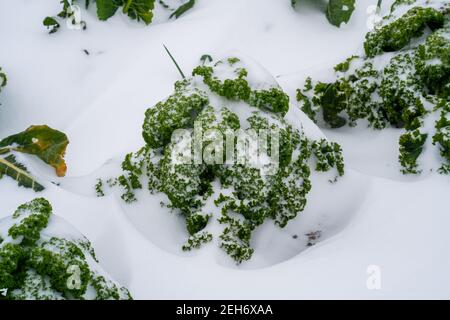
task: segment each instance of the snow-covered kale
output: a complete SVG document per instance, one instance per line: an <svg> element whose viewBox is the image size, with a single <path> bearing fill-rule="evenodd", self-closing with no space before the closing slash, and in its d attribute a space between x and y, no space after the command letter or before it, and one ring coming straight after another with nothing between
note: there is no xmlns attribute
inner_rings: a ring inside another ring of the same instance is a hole
<svg viewBox="0 0 450 320"><path fill-rule="evenodd" d="M130 299L131 297L127 289L118 285L106 277L104 273L98 266L94 251L89 241L85 238L80 236L68 238L59 237L52 234L56 228L62 228L63 233L67 233L67 227L65 222L58 220L52 220L52 208L49 202L43 198L37 198L27 203L20 205L11 217L0 220L0 288L7 291L5 297L0 296L0 299L105 299ZM52 224L52 232L47 228Z"/></svg>
<svg viewBox="0 0 450 320"><path fill-rule="evenodd" d="M214 75L214 68L210 66L199 66L193 70L193 76L200 76L203 78L203 82L208 86L211 91L229 100L240 100L249 104L249 105L263 109L267 109L272 112L280 113L284 116L287 112L289 108L289 99L286 93L284 93L280 88L271 88L267 90L253 90L246 79L248 72L242 68L236 68L234 73L235 77L231 79L229 78L222 81L215 76ZM240 61L230 58L227 62L231 66Z"/></svg>
<svg viewBox="0 0 450 320"><path fill-rule="evenodd" d="M447 17L447 22L445 27L438 30L429 36L424 43L419 46L415 54L415 64L416 72L420 79L427 87L430 92L443 98L450 96L450 42L449 38L450 30L450 24L448 21L448 14Z"/></svg>
<svg viewBox="0 0 450 320"><path fill-rule="evenodd" d="M204 93L198 90L189 91L189 81L184 80L176 83L175 87L175 91L167 100L160 102L153 108L148 109L145 115L145 119L143 126L143 133L144 139L149 146L155 149L163 146L170 142L171 136L174 130L187 127L192 126L196 116L205 106L208 100Z"/></svg>
<svg viewBox="0 0 450 320"><path fill-rule="evenodd" d="M224 250L239 263L251 258L253 251L250 243L252 232L269 218L282 228L304 210L311 187L310 176L312 166L318 171L334 171L336 177L345 174L341 146L323 139L315 141L308 138L303 131L292 126L284 118L289 108L289 98L276 83L268 83L266 78L254 76L246 62L233 56L214 63L207 63L194 69L191 78L176 82L174 93L166 99L147 110L143 126L143 137L147 144L138 152L127 155L122 165L124 174L114 180L113 184L120 184L126 190L122 197L127 202L135 201L134 190L143 188L145 176L150 193L160 192L165 194L170 202L167 206L183 215L186 220L186 227L189 237L182 249L186 251L196 248L216 238ZM267 137L267 162L257 166L252 165L247 159L243 162L234 161L241 150L256 140L252 133L278 133ZM218 222L222 227L222 233L218 235L211 231L209 225ZM251 139L243 143L233 133L238 132ZM201 160L197 162L196 145L200 141ZM278 166L273 167L270 158L277 156ZM187 162L180 161L187 153L193 157ZM183 134L177 135L177 129L184 129Z"/></svg>
<svg viewBox="0 0 450 320"><path fill-rule="evenodd" d="M365 45L366 56L361 57L353 56L335 67L336 80L330 83L314 82L308 78L304 89L297 90L297 98L303 111L314 121L322 120L333 128L337 128L349 123L352 127L361 119L366 119L372 128L381 129L391 126L405 129L405 133L400 137L399 158L403 173L417 173L421 172L418 162L420 156L432 143L439 146L442 162L439 171L447 174L449 165L448 150L448 108L450 96L450 4L443 1L416 2L403 0L395 3L389 16L384 18L384 25L367 34ZM406 12L402 15L397 16L400 8Z"/></svg>
<svg viewBox="0 0 450 320"><path fill-rule="evenodd" d="M417 38L423 35L425 30L428 27L431 31L441 28L444 23L444 14L442 11L429 7L425 8L423 7L417 6L412 8L399 18L385 25L380 28L366 34L366 39L364 46L366 55L370 57L386 52L393 52L401 49L410 43L413 38ZM384 19L391 19L390 15Z"/></svg>

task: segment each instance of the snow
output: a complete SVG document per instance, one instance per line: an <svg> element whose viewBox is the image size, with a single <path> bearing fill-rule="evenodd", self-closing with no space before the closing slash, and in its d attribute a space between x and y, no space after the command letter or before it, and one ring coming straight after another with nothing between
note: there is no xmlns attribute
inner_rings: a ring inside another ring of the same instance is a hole
<svg viewBox="0 0 450 320"><path fill-rule="evenodd" d="M168 47L185 73L189 73L206 52L216 59L236 50L243 55L251 57L268 70L295 103L295 91L309 74L321 81L331 76L333 65L360 51L367 28L367 7L374 4L372 0L360 0L348 24L341 30L329 24L324 14L310 2L300 3L294 11L287 0L198 0L194 8L178 20L167 22L161 9L156 24L146 27L118 14L107 22L96 21L94 9L82 14L88 28L85 32L63 28L55 35L48 35L42 25L43 17L59 12L58 1L38 1L17 0L0 2L0 26L1 38L0 65L7 74L9 82L0 95L0 138L21 131L33 124L47 124L68 134L70 141L67 152L68 178L55 178L53 169L26 155L30 170L44 182L46 190L38 194L23 188L18 189L12 179L0 179L1 218L12 214L17 206L38 196L46 197L52 204L54 213L68 221L91 241L103 268L137 299L184 298L278 299L287 298L450 298L450 262L448 178L428 171L416 176L403 176L398 165L398 130L371 131L362 126L334 130L320 129L292 105L286 118L308 130L310 136L319 137L325 136L343 146L347 174L335 184L328 183L326 175L314 175L306 210L281 231L268 222L257 230L252 241L256 253L250 262L237 266L213 243L198 251L183 254L180 248L187 235L182 218L159 206L165 195L139 196L141 201L128 206L115 194L96 199L94 186L96 178L112 176L118 172L119 162L125 153L137 150L142 146L141 127L145 110L170 94L179 74L163 49L163 43ZM368 270L373 264L381 269L381 287L378 291L367 288ZM306 234L321 230L323 234L315 246L305 248ZM388 13L392 1L383 1L382 14Z"/></svg>

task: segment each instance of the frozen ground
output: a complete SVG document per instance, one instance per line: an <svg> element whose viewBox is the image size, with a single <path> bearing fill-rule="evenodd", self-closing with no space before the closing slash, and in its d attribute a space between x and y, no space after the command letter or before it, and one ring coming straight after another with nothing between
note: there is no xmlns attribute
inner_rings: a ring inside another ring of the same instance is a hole
<svg viewBox="0 0 450 320"><path fill-rule="evenodd" d="M67 151L68 175L58 187L50 183L54 178L51 170L33 162L32 172L49 182L47 189L40 194L52 202L55 214L64 217L92 241L102 266L137 298L450 298L449 179L429 172L416 177L405 177L400 174L397 159L398 131L371 132L362 127L322 131L328 138L343 144L347 172L343 180L334 186L314 182L306 211L282 232L265 225L255 236L255 261L237 268L217 250L210 248L189 254L179 252L179 241L183 241L182 227L176 217L159 208L159 200L150 198L130 206L123 203L114 195L104 198L94 198L90 183L95 176L113 170L118 158L142 146L141 127L145 110L169 94L179 75L162 48L163 43L169 47L186 73L194 67L202 54L208 53L215 57L231 50L237 50L255 59L269 71L292 97L307 75L322 74L334 64L358 50L366 32L367 8L376 0L360 0L348 25L338 29L328 23L324 14L314 7L314 1L305 1L296 12L291 9L289 0L199 0L195 8L177 21L165 22L160 18L157 24L146 27L119 15L106 22L97 22L92 11L84 15L89 29L83 32L64 29L53 35L47 35L41 24L42 18L59 10L58 1L0 1L0 64L8 75L8 86L2 91L0 113L0 137L23 130L31 124L47 124L67 133L71 142ZM31 191L17 188L11 179L2 179L0 183L1 217L10 215L18 205L37 196ZM379 266L381 285L379 290L368 290L368 266ZM322 241L305 250L305 234L315 230L318 225L324 232ZM383 1L384 11L392 1Z"/></svg>

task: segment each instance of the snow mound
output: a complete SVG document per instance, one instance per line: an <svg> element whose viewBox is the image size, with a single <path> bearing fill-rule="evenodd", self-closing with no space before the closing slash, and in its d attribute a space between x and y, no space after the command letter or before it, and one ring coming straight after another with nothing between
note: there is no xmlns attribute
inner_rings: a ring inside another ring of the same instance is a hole
<svg viewBox="0 0 450 320"><path fill-rule="evenodd" d="M14 299L40 300L45 299L130 299L131 297L126 288L122 287L112 279L103 269L96 258L94 250L89 240L64 219L52 214L52 208L49 202L43 198L37 198L18 207L13 215L0 219L0 288L6 289L7 298Z"/></svg>

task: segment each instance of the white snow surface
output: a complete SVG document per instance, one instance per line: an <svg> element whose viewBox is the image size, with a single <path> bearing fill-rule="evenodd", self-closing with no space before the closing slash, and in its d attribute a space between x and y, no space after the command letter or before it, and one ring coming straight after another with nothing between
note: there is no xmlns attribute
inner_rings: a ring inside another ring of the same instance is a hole
<svg viewBox="0 0 450 320"><path fill-rule="evenodd" d="M447 229L450 224L449 179L432 172L425 172L418 176L402 176L397 159L399 130L372 131L363 127L321 131L295 107L295 91L307 76L328 78L333 65L360 51L367 28L367 8L375 1L359 0L350 22L339 29L328 23L325 16L312 1L305 1L292 10L289 0L199 0L194 8L177 20L166 22L164 17L147 27L118 14L106 22L97 21L94 7L82 17L89 27L86 31L67 30L64 25L58 33L49 36L42 25L43 17L59 12L59 1L0 0L0 65L8 75L8 84L0 95L0 138L21 131L32 124L47 124L68 134L70 142L67 152L68 177L57 180L52 169L27 156L29 168L47 186L46 190L38 194L17 186L11 178L0 179L0 218L10 215L21 204L39 196L47 198L52 204L54 213L68 221L90 240L105 271L127 288L135 299L194 298L267 299L361 298L450 298L450 236ZM142 147L141 128L145 110L170 94L179 75L163 49L162 44L167 45L186 74L198 64L200 56L206 53L216 58L235 50L252 58L267 69L290 96L292 105L287 118L320 136L324 135L343 146L346 166L346 175L337 184L328 184L326 175L314 175L305 211L281 231L268 222L256 231L252 243L256 253L250 262L237 266L213 243L197 251L186 254L179 249L187 236L183 220L159 206L164 195L149 197L143 190L139 202L128 206L115 194L102 198L95 198L93 187L95 178L115 174L122 155ZM375 290L367 286L371 266L379 266L381 287ZM322 236L316 245L306 248L307 233L322 230ZM387 14L392 2L384 0L382 11Z"/></svg>

